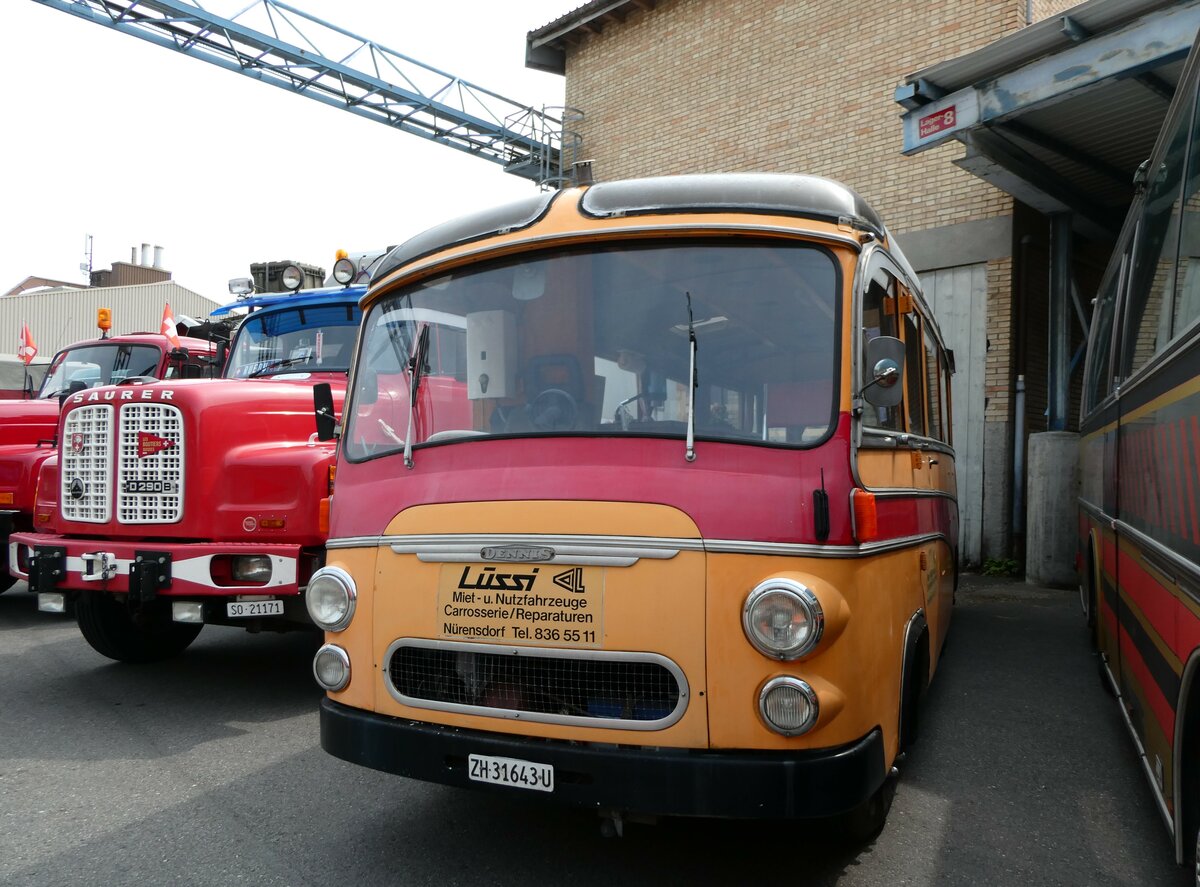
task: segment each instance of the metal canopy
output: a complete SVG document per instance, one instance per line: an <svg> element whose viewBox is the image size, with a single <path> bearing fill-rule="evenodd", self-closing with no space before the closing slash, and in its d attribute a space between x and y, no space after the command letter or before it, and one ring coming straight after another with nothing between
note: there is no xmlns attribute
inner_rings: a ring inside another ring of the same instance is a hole
<svg viewBox="0 0 1200 887"><path fill-rule="evenodd" d="M229 20L202 9L199 0L35 0L44 5L398 129L503 165L507 172L549 184L561 176L561 120L429 66L275 0L254 0Z"/></svg>
<svg viewBox="0 0 1200 887"><path fill-rule="evenodd" d="M1200 27L1200 0L1089 0L1065 14L1046 19L968 55L929 67L909 76L894 96L903 107L904 154L914 154L956 139L967 147L966 155L955 163L1045 214L1071 213L1075 229L1094 238L1115 239L1132 198L1134 173L1151 152L1190 47Z"/></svg>

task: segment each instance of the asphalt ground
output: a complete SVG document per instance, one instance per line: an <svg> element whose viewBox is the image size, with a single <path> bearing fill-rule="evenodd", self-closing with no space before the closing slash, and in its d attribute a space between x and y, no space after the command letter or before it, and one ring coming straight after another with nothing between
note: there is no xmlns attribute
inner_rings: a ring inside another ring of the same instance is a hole
<svg viewBox="0 0 1200 887"><path fill-rule="evenodd" d="M924 705L921 741L902 764L886 828L869 846L847 849L810 824L672 820L626 826L623 838L603 838L594 814L544 806L532 800L429 785L380 774L332 758L318 747L317 689L309 671L316 638L302 635L253 635L212 626L177 660L151 667L114 664L90 650L70 618L40 614L21 584L0 597L0 885L144 885L591 884L1016 885L1186 885L1189 873L1174 866L1170 844L1115 704L1102 688L1074 593L969 575L960 590L947 652Z"/></svg>

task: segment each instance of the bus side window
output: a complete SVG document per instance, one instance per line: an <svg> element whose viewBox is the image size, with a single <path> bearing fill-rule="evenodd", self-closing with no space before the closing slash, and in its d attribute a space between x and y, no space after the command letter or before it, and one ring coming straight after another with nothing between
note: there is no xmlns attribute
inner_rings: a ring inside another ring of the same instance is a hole
<svg viewBox="0 0 1200 887"><path fill-rule="evenodd" d="M1092 338L1088 350L1089 357L1084 386L1085 403L1084 410L1089 411L1103 401L1112 390L1114 378L1111 368L1112 333L1120 281L1123 275L1126 264L1123 260L1118 267L1103 283L1098 295L1092 323Z"/></svg>
<svg viewBox="0 0 1200 887"><path fill-rule="evenodd" d="M904 315L904 326L905 360L904 375L906 382L906 396L908 420L908 431L913 434L925 435L924 402L923 394L924 382L922 366L922 342L918 315L914 312Z"/></svg>
<svg viewBox="0 0 1200 887"><path fill-rule="evenodd" d="M1121 363L1122 378L1130 376L1165 348L1171 336L1170 325L1176 274L1183 169L1191 123L1190 114L1183 114L1174 126L1165 153L1151 173L1142 209L1129 284Z"/></svg>
<svg viewBox="0 0 1200 887"><path fill-rule="evenodd" d="M942 375L939 371L938 347L936 341L923 323L925 358L925 386L928 405L929 436L941 441L945 441L944 411L942 381Z"/></svg>
<svg viewBox="0 0 1200 887"><path fill-rule="evenodd" d="M952 407L950 402L951 382L951 373L949 361L946 354L942 351L939 362L941 369L940 376L942 409L943 439L948 444L953 445Z"/></svg>
<svg viewBox="0 0 1200 887"><path fill-rule="evenodd" d="M1178 286L1172 328L1172 338L1176 338L1200 316L1200 146L1200 117L1192 126L1191 137L1192 149L1188 164L1188 173L1185 181L1179 257Z"/></svg>
<svg viewBox="0 0 1200 887"><path fill-rule="evenodd" d="M867 344L871 339L881 336L899 337L896 321L897 305L896 298L897 288L895 279L883 269L878 269L874 275L863 297L862 316L862 351L864 363L861 379L869 381L872 377L871 369L865 366ZM899 432L904 430L899 406L887 407L864 404L863 421L865 425Z"/></svg>

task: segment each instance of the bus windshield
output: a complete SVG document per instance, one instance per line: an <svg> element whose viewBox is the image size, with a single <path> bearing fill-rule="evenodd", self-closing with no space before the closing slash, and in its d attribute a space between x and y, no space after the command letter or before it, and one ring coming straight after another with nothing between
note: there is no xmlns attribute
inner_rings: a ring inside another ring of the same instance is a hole
<svg viewBox="0 0 1200 887"><path fill-rule="evenodd" d="M273 310L263 310L250 314L238 329L225 375L230 378L256 378L281 374L312 372L348 372L361 313L356 304L347 302L338 304L313 305Z"/></svg>
<svg viewBox="0 0 1200 887"><path fill-rule="evenodd" d="M39 396L43 398L55 397L70 391L73 384L81 383L87 388L116 383L126 378L137 376L157 377L162 353L156 346L113 343L83 346L60 352L53 361L44 379Z"/></svg>
<svg viewBox="0 0 1200 887"><path fill-rule="evenodd" d="M800 446L824 440L835 420L839 271L831 252L812 244L749 241L743 238L645 245L625 243L544 252L445 274L382 299L369 310L344 444L350 460L401 450L411 420L413 444L482 437L559 434L686 436L690 384L695 383L694 424L696 438ZM423 337L423 361L414 384L409 372ZM416 410L409 411L409 391L417 388ZM697 342L693 369L691 338Z"/></svg>

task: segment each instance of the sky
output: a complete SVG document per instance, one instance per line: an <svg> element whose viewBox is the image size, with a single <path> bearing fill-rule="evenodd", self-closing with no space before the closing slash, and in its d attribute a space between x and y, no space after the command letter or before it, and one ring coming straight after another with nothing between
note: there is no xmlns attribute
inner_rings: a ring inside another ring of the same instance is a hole
<svg viewBox="0 0 1200 887"><path fill-rule="evenodd" d="M221 302L229 301L228 279L248 276L251 262L297 260L330 269L337 249L358 252L383 248L455 216L536 193L534 183L503 171L500 165L246 77L29 0L7 0L0 36L0 53L10 74L0 95L0 293L32 275L82 283L89 235L94 270L131 260L131 248L146 243L163 247L163 263L180 285ZM508 4L485 0L291 0L290 5L352 33L503 96L538 109L563 105L564 78L524 67L525 34L578 7L583 0L526 0ZM251 0L200 0L206 10L227 17L250 5Z"/></svg>

